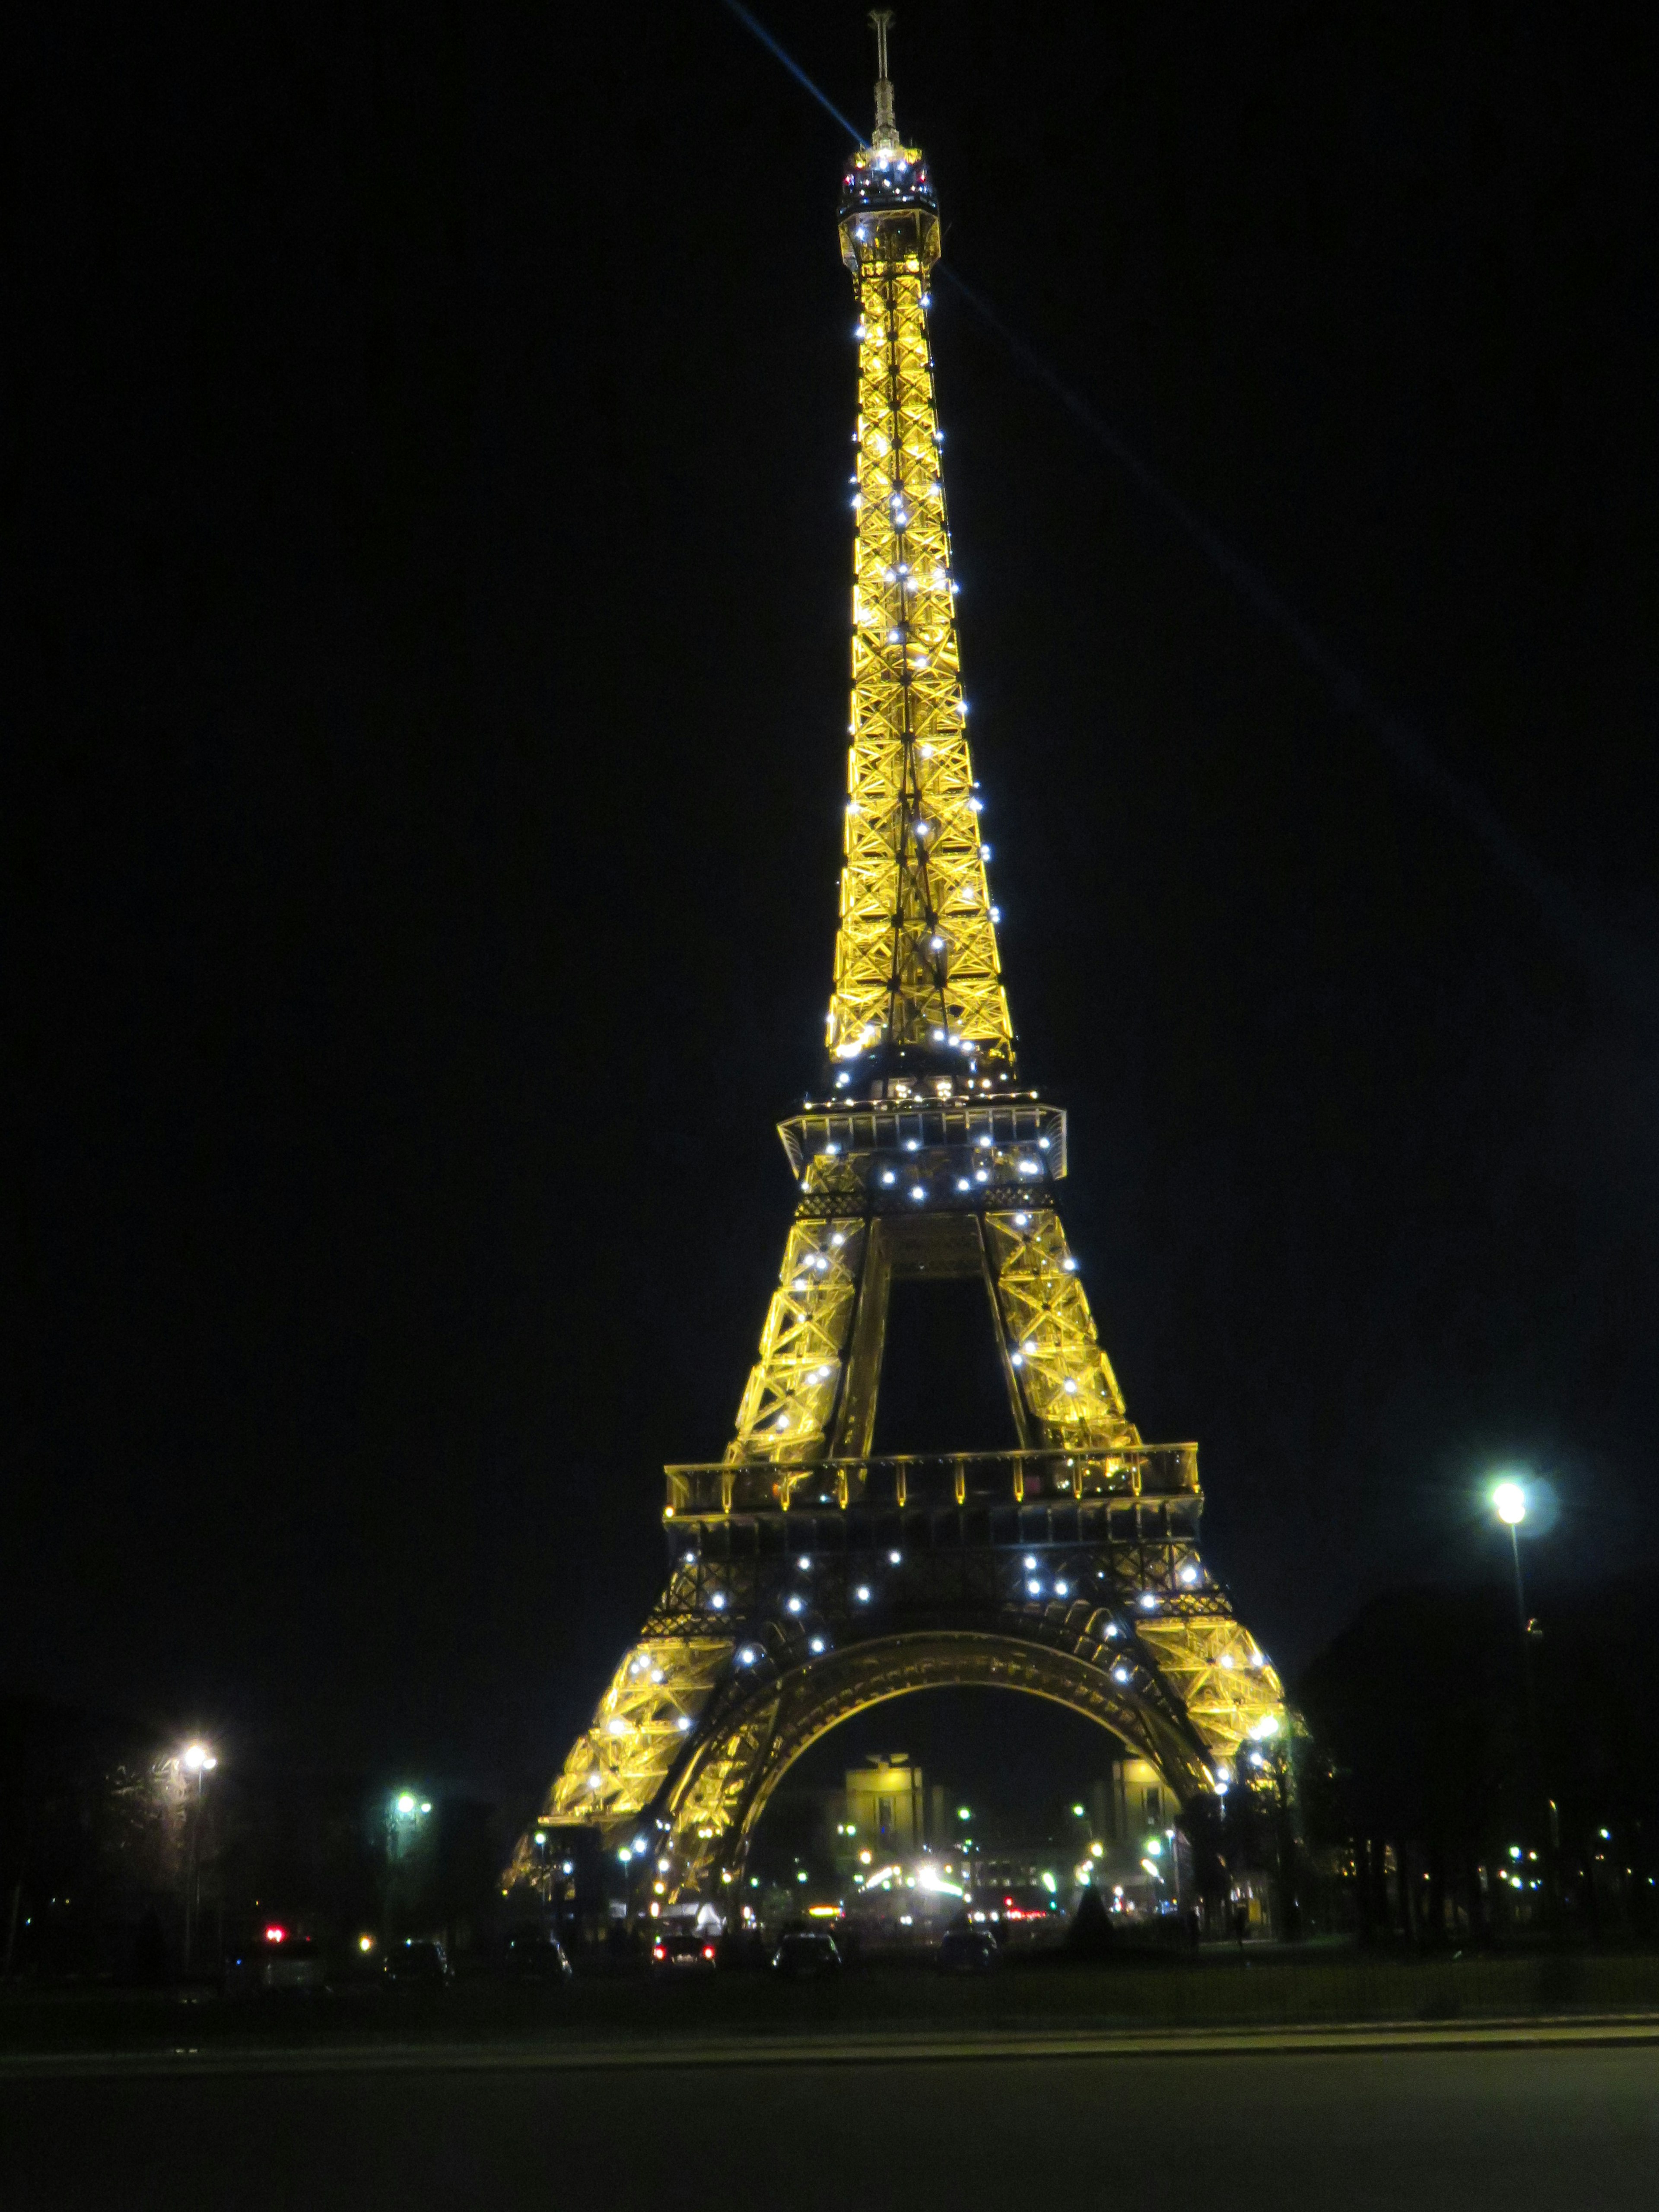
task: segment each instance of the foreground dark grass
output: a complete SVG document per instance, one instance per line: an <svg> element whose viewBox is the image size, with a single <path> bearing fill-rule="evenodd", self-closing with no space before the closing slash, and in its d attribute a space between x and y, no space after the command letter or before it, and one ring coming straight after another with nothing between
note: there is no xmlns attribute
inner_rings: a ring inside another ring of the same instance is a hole
<svg viewBox="0 0 1659 2212"><path fill-rule="evenodd" d="M392 1992L349 1982L325 1997L228 2001L208 1990L130 1992L84 1988L14 1989L0 1995L0 2053L231 2050L240 2046L441 2043L589 2045L730 2036L989 2034L1505 2019L1659 2012L1659 1954L1625 1952L1485 1953L1413 1957L1379 1955L1345 1947L1310 1947L1175 1959L1139 1956L1089 1965L1048 1955L1017 1960L987 1978L949 1979L919 1962L873 1962L828 1984L787 1984L764 1972L729 1972L663 1985L636 1973L593 1973L559 1990L514 1987L479 1975L439 1994Z"/></svg>

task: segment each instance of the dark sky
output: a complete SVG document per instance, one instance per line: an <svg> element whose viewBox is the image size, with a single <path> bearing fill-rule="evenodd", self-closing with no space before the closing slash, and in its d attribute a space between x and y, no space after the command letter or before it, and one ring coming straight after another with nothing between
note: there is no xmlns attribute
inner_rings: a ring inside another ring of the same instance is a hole
<svg viewBox="0 0 1659 2212"><path fill-rule="evenodd" d="M216 26L156 10L34 9L12 48L7 502L12 572L7 818L9 1364L0 1544L0 1682L355 1759L481 1775L551 1772L658 1583L661 1463L724 1447L792 1202L772 1123L816 1077L831 948L846 708L853 317L833 225L842 134L716 0L668 7L238 9ZM1507 6L915 5L895 39L900 121L932 157L951 264L1506 827L1496 842L1423 782L945 283L934 329L966 669L1024 1066L1073 1109L1066 1220L1133 1415L1151 1437L1201 1439L1210 1551L1269 1650L1294 1670L1379 1587L1502 1565L1470 1504L1477 1479L1511 1458L1549 1474L1561 1506L1537 1569L1588 1577L1659 1554L1653 1346L1659 1315L1659 942L1650 760L1659 705L1652 43L1628 13ZM847 112L866 118L871 72L860 7L769 0L765 18Z"/></svg>

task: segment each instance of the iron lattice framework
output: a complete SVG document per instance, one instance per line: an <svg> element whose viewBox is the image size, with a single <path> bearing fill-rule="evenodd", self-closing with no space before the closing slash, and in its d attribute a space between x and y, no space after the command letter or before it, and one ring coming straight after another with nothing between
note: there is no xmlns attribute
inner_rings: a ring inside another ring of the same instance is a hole
<svg viewBox="0 0 1659 2212"><path fill-rule="evenodd" d="M1055 1206L1066 1167L1066 1115L1020 1082L1000 961L962 694L927 313L939 222L922 154L899 143L884 56L873 143L848 164L839 231L857 296L859 362L850 744L843 867L823 1098L781 1125L800 1196L732 1443L722 1462L667 1470L668 1585L556 1780L541 1822L522 1839L509 1877L549 1889L558 1830L595 1827L628 1858L653 1904L720 1896L780 1775L823 1731L870 1705L927 1686L993 1682L1049 1697L1093 1717L1159 1767L1183 1802L1251 1780L1241 1752L1284 1723L1279 1681L1201 1559L1196 1447L1146 1445L1128 1419ZM872 1456L890 1288L904 1276L980 1279L993 1314L1020 1448L1009 1453Z"/></svg>

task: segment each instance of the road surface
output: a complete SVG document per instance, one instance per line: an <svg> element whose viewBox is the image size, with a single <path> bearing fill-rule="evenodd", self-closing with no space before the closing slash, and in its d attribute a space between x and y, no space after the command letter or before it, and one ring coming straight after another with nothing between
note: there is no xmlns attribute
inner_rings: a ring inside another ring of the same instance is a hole
<svg viewBox="0 0 1659 2212"><path fill-rule="evenodd" d="M264 2061L210 2072L0 2071L0 2207L6 2212L192 2212L198 2207L338 2212L611 2206L662 2212L868 2212L869 2207L977 2212L1060 2204L1084 2212L1249 2211L1350 2212L1506 2212L1659 2207L1659 2042L1638 2046L1413 2048L1355 2051L858 2059L543 2067L508 2057L388 2068Z"/></svg>

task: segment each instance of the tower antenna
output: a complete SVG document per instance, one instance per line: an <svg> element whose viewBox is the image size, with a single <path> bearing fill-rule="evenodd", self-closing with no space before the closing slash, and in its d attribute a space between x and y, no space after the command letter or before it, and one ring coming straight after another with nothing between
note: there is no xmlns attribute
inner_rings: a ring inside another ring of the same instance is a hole
<svg viewBox="0 0 1659 2212"><path fill-rule="evenodd" d="M888 33L894 21L894 10L880 8L869 12L868 21L875 33L878 76L875 88L876 125L872 143L878 149L891 149L900 143L895 118L893 87L889 76Z"/></svg>

